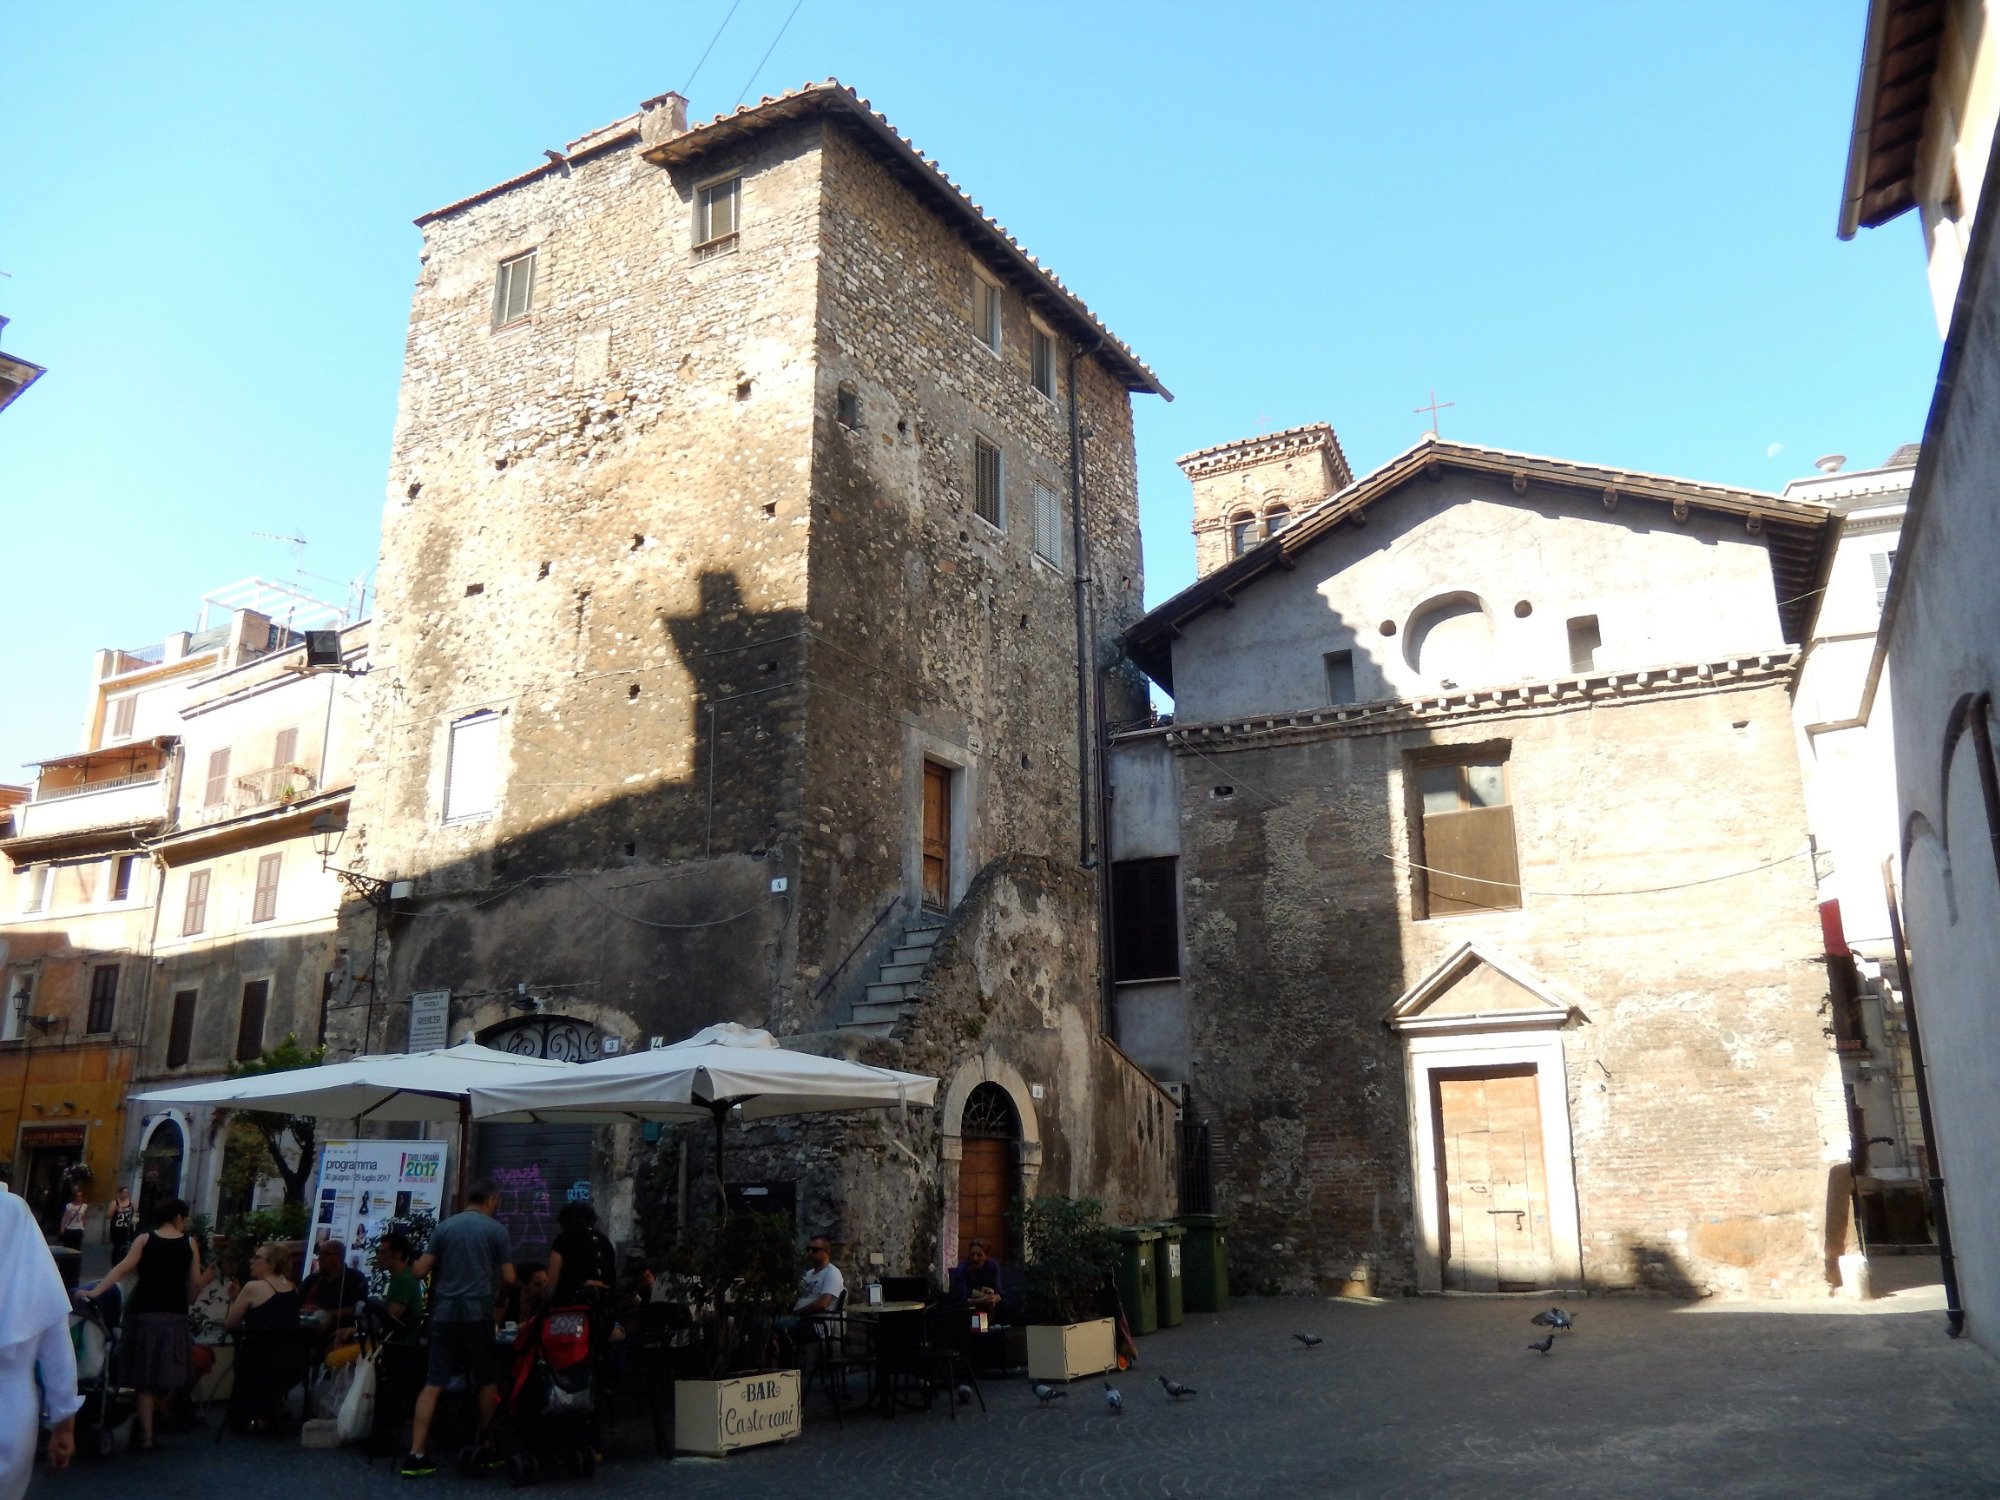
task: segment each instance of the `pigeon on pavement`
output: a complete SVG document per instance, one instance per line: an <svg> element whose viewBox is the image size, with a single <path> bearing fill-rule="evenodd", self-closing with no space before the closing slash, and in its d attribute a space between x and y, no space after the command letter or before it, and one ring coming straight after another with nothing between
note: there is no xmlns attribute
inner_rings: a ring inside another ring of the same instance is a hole
<svg viewBox="0 0 2000 1500"><path fill-rule="evenodd" d="M1053 1400L1066 1398L1069 1393L1064 1389L1054 1387L1042 1382L1034 1382L1031 1388L1039 1403L1044 1405Z"/></svg>
<svg viewBox="0 0 2000 1500"><path fill-rule="evenodd" d="M1308 1349L1321 1345L1324 1341L1321 1336L1304 1332L1295 1332L1291 1337Z"/></svg>
<svg viewBox="0 0 2000 1500"><path fill-rule="evenodd" d="M1107 1380L1104 1385L1106 1405L1113 1414L1122 1414L1123 1404L1121 1391L1111 1386Z"/></svg>
<svg viewBox="0 0 2000 1500"><path fill-rule="evenodd" d="M1531 1323L1538 1326L1567 1331L1573 1330L1574 1320L1573 1315L1557 1307L1552 1307L1546 1311L1538 1313L1531 1318Z"/></svg>
<svg viewBox="0 0 2000 1500"><path fill-rule="evenodd" d="M1197 1389L1186 1386L1162 1376L1157 1379L1167 1394L1175 1400L1198 1394Z"/></svg>
<svg viewBox="0 0 2000 1500"><path fill-rule="evenodd" d="M1526 1347L1546 1356L1550 1352L1555 1340L1555 1336L1553 1331L1543 1339Z"/></svg>

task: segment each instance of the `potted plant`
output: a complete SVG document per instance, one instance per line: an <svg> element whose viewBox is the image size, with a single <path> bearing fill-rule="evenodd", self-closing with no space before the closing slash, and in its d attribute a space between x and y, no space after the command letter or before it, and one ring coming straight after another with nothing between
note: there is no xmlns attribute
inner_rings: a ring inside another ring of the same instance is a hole
<svg viewBox="0 0 2000 1500"><path fill-rule="evenodd" d="M1037 1380L1068 1381L1116 1367L1116 1321L1101 1314L1105 1283L1114 1266L1114 1251L1102 1225L1102 1205L1096 1200L1044 1195L1023 1206L1016 1214L1026 1249L1025 1313L1029 1375Z"/></svg>
<svg viewBox="0 0 2000 1500"><path fill-rule="evenodd" d="M700 1260L704 1284L719 1289L715 1318L706 1326L703 1350L709 1378L675 1381L675 1447L680 1451L719 1456L739 1448L796 1438L801 1427L799 1371L777 1368L776 1318L790 1310L798 1280L799 1255L790 1216L738 1214L717 1229Z"/></svg>

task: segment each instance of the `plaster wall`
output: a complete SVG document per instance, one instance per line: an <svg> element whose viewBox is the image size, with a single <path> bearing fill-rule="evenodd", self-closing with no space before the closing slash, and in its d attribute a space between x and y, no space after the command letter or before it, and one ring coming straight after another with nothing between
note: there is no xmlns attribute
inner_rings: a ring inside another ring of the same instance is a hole
<svg viewBox="0 0 2000 1500"><path fill-rule="evenodd" d="M1783 669L1720 686L1403 724L1386 732L1310 730L1206 738L1182 758L1183 877L1195 1112L1213 1120L1217 1207L1232 1218L1232 1258L1249 1277L1298 1291L1415 1285L1415 1183L1402 1043L1383 1024L1392 1002L1469 939L1503 952L1558 987L1583 1015L1561 1032L1585 1279L1590 1286L1748 1294L1823 1294L1841 1233L1847 1146L1839 1073L1824 1026L1825 981ZM1524 897L1520 910L1419 919L1413 901L1409 755L1456 744L1506 750Z"/></svg>
<svg viewBox="0 0 2000 1500"><path fill-rule="evenodd" d="M2000 1147L2000 1015L1992 1003L1993 977L2000 969L2000 883L1972 721L1983 716L1990 736L2000 738L1988 695L2000 693L2000 591L1992 586L2000 558L2000 444L1990 416L2000 398L2000 240L1988 224L1975 240L1971 291L1958 309L1946 371L1927 429L1917 486L1903 530L1885 632L1887 665L1894 681L1894 725L1912 996L1920 1022L1967 1329L1990 1349L2000 1348L2000 1197L1990 1165Z"/></svg>
<svg viewBox="0 0 2000 1500"><path fill-rule="evenodd" d="M1448 473L1439 481L1417 481L1371 508L1365 528L1342 527L1299 558L1297 569L1271 573L1226 609L1210 609L1187 623L1174 651L1177 716L1199 722L1250 714L1321 707L1327 700L1325 653L1352 650L1358 701L1420 696L1450 681L1465 688L1559 677L1570 673L1569 618L1595 615L1603 638L1594 666L1601 671L1770 651L1784 644L1766 544L1740 524L1698 515L1677 524L1659 507L1632 503L1608 513L1599 500L1532 485L1518 497L1502 482ZM1438 671L1409 655L1429 608L1455 595L1477 602L1478 614L1451 625L1466 638Z"/></svg>

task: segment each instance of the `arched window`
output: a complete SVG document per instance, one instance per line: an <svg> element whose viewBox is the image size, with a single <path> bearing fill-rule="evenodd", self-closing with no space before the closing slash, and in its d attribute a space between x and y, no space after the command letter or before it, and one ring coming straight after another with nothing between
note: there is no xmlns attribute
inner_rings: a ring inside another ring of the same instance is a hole
<svg viewBox="0 0 2000 1500"><path fill-rule="evenodd" d="M1246 512L1233 517L1231 521L1231 557L1243 555L1254 547L1258 541L1256 516Z"/></svg>
<svg viewBox="0 0 2000 1500"><path fill-rule="evenodd" d="M1275 536L1291 524L1292 515L1288 506L1278 505L1267 509L1264 516L1265 530L1266 537Z"/></svg>

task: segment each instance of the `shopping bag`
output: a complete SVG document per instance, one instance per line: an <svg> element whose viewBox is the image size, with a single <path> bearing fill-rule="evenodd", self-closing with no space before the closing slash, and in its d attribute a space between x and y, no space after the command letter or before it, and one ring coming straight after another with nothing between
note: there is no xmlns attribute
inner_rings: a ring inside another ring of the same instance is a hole
<svg viewBox="0 0 2000 1500"><path fill-rule="evenodd" d="M358 1362L353 1380L339 1409L337 1432L343 1442L354 1442L366 1439L371 1432L377 1391L376 1351L371 1351Z"/></svg>

